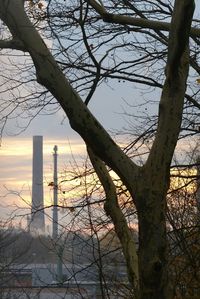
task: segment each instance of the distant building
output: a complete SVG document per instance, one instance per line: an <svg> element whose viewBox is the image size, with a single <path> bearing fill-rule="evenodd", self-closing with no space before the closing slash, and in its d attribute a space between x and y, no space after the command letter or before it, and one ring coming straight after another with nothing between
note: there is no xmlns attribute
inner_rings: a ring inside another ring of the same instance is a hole
<svg viewBox="0 0 200 299"><path fill-rule="evenodd" d="M85 264L80 265L68 264L65 265L64 276L64 280L62 284L58 283L56 279L56 264L38 264L24 265L15 265L15 267L9 268L2 272L2 278L0 284L0 292L1 298L12 299L18 298L29 299L55 299L59 298L70 299L98 299L102 298L101 292L101 288L106 289L109 294L109 299L125 298L117 294L118 288L122 288L123 280L121 274L125 274L125 266L123 265L118 269L119 271L120 284L112 280L107 280L100 284L97 268L91 265ZM115 267L111 267L108 271L114 271ZM127 289L128 285L126 281L124 283Z"/></svg>

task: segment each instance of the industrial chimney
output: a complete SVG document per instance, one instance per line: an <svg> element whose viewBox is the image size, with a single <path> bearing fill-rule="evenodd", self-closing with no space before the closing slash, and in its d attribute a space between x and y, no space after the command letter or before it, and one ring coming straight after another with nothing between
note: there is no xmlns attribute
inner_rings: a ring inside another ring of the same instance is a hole
<svg viewBox="0 0 200 299"><path fill-rule="evenodd" d="M57 169L57 152L58 148L56 144L54 147L53 159L54 163L54 180L53 197L53 224L52 237L54 241L56 241L58 237L58 206L57 208L58 202L58 186Z"/></svg>
<svg viewBox="0 0 200 299"><path fill-rule="evenodd" d="M32 205L31 218L30 229L32 233L45 233L45 227L44 212L43 207L44 209L43 194L43 137L41 136L33 136L33 154L32 175Z"/></svg>

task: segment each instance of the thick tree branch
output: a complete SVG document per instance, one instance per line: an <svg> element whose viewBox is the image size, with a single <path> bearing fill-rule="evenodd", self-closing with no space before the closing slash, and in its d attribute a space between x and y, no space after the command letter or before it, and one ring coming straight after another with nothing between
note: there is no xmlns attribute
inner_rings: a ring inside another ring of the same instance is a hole
<svg viewBox="0 0 200 299"><path fill-rule="evenodd" d="M104 7L99 4L96 0L89 0L90 5L92 6L101 17L105 23L106 22L116 24L126 25L130 25L148 29L164 31L169 32L170 30L170 23L166 22L157 21L140 18L138 18L122 15L112 14L107 12ZM192 27L190 31L190 35L194 37L200 37L200 29Z"/></svg>
<svg viewBox="0 0 200 299"><path fill-rule="evenodd" d="M176 0L172 21L169 39L168 58L166 70L166 78L159 107L159 116L158 127L156 137L147 162L147 167L149 166L154 167L154 172L156 176L161 176L160 170L163 169L163 180L167 182L166 171L169 168L180 130L185 93L189 67L189 53L188 49L190 28L194 9L194 1L188 0Z"/></svg>
<svg viewBox="0 0 200 299"><path fill-rule="evenodd" d="M0 48L3 49L9 49L18 50L26 52L26 49L23 43L18 39L13 39L9 40L0 40Z"/></svg>
<svg viewBox="0 0 200 299"><path fill-rule="evenodd" d="M116 188L108 171L104 163L94 154L92 150L88 147L88 153L93 166L104 189L106 196L106 202L104 208L108 216L110 216L114 224L115 231L120 241L127 265L127 270L129 278L130 283L135 286L136 293L138 293L139 276L138 271L138 260L135 243L134 242L133 237L127 224L126 219L119 206L116 192Z"/></svg>

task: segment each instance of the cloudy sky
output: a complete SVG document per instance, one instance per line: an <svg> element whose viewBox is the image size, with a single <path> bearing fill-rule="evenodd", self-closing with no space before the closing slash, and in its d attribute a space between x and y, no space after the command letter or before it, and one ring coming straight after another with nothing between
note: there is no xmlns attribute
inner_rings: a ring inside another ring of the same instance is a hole
<svg viewBox="0 0 200 299"><path fill-rule="evenodd" d="M37 135L43 135L44 164L44 182L45 198L46 204L51 204L52 196L52 190L48 187L48 183L52 180L53 161L52 154L54 145L58 145L58 167L60 173L67 167L74 158L79 162L83 160L86 155L85 146L82 140L70 127L67 118L63 122L64 113L60 111L53 115L45 115L37 116L25 131L18 135L14 134L18 131L13 122L8 123L2 141L0 149L0 163L1 167L0 178L0 196L1 202L0 217L5 219L9 217L11 210L13 215L17 214L22 215L30 212L32 176L32 136ZM125 93L120 86L116 86L115 89L108 87L100 88L94 99L90 104L90 108L94 113L100 122L108 129L112 130L121 129L127 125L123 112L126 105L124 101L136 95L133 88L127 88ZM20 206L25 210L18 209Z"/></svg>
<svg viewBox="0 0 200 299"><path fill-rule="evenodd" d="M60 111L54 115L44 116L39 116L35 118L25 132L23 132L19 135L14 134L17 132L13 123L7 125L0 149L0 163L1 167L0 176L0 204L1 208L0 217L6 219L9 215L10 211L17 211L18 206L28 208L30 211L31 193L32 165L32 136L37 135L42 135L44 139L44 174L45 196L46 202L50 204L52 197L51 190L47 187L48 182L52 181L52 174L53 164L52 153L55 143L58 147L59 160L59 173L70 163L74 156L79 161L84 158L86 154L84 144L80 137L70 128L67 120L63 121L64 115L62 111ZM135 90L134 87L126 87L122 83L111 86L106 86L100 87L98 92L95 95L89 106L92 111L105 128L111 130L120 130L127 126L127 120L124 115L124 109L131 114L130 107L127 107L126 102L134 103L135 107L140 102L141 98L140 92Z"/></svg>

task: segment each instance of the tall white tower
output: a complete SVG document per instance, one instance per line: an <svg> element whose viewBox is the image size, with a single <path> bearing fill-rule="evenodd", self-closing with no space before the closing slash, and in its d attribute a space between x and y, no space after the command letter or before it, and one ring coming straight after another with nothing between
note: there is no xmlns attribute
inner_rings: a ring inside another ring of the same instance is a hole
<svg viewBox="0 0 200 299"><path fill-rule="evenodd" d="M57 152L58 148L56 144L54 147L53 159L54 163L54 179L53 196L53 226L52 237L54 241L56 241L58 237L58 206L57 208L58 202L58 186L57 169Z"/></svg>
<svg viewBox="0 0 200 299"><path fill-rule="evenodd" d="M54 169L53 180L54 178L53 189L53 223L52 238L55 243L55 245L57 249L58 256L57 257L57 271L56 280L60 283L64 282L63 281L63 258L62 260L63 254L63 244L59 243L61 242L61 239L58 234L58 186L57 167L57 153L58 149L57 145L55 145L53 151L54 149L53 155Z"/></svg>
<svg viewBox="0 0 200 299"><path fill-rule="evenodd" d="M32 175L32 202L31 221L30 226L31 232L36 233L44 233L45 231L44 209L43 190L43 137L41 136L33 136L33 154Z"/></svg>

